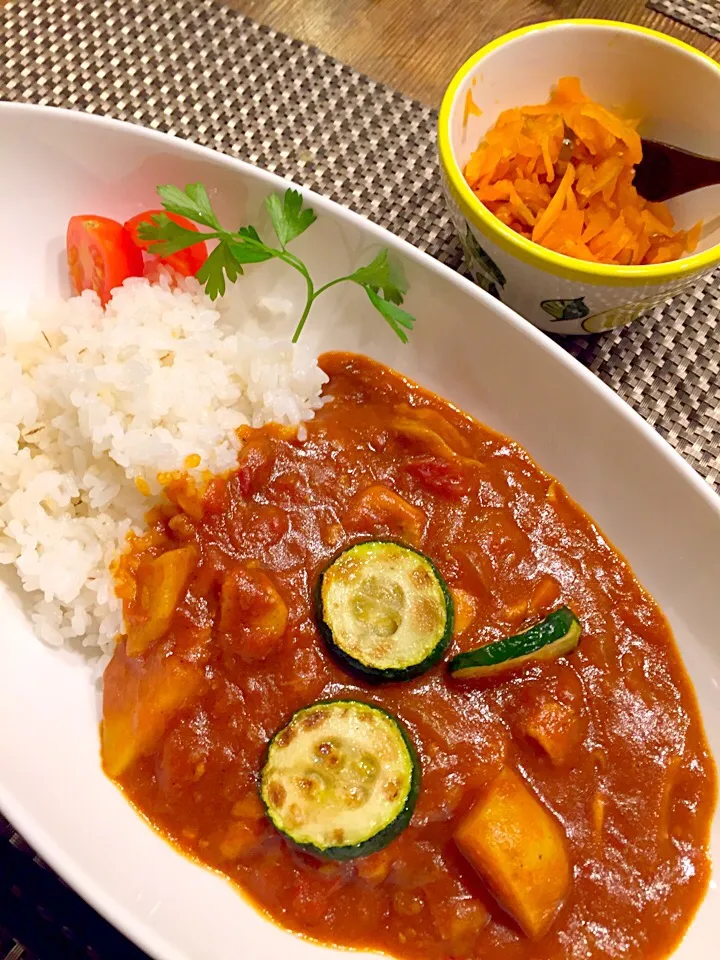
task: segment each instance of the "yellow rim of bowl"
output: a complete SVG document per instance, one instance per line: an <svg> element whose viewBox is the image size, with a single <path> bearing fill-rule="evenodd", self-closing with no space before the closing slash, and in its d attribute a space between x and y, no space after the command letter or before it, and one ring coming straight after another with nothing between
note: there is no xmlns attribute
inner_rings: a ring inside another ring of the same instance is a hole
<svg viewBox="0 0 720 960"><path fill-rule="evenodd" d="M646 283L658 284L679 279L689 274L699 274L712 268L720 258L720 243L707 250L669 263L638 266L624 266L586 262L558 253L526 239L498 220L474 195L456 161L450 138L450 115L459 88L469 73L492 52L526 34L560 26L592 26L632 31L672 45L710 66L720 76L720 65L707 55L680 40L652 29L618 21L598 19L566 19L543 22L518 29L500 37L486 45L463 64L452 79L443 98L438 119L438 151L452 192L465 217L470 221L481 224L502 249L526 263L562 278L612 286L634 286Z"/></svg>

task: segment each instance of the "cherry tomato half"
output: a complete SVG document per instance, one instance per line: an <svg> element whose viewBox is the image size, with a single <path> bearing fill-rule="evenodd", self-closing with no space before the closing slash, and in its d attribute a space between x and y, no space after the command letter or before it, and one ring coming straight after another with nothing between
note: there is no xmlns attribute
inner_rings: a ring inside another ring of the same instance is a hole
<svg viewBox="0 0 720 960"><path fill-rule="evenodd" d="M77 294L89 288L97 293L103 305L107 303L113 289L119 286L130 276L140 276L144 273L142 253L134 244L127 230L120 223L108 218L97 216L81 215L72 217L68 223L66 244L68 265L72 286Z"/></svg>
<svg viewBox="0 0 720 960"><path fill-rule="evenodd" d="M194 276L208 257L206 242L201 241L188 248L166 256L158 256L159 261L166 264L184 276ZM139 248L152 254L152 242L138 238L138 229L141 223L150 223L152 217L158 214L164 213L175 223L191 231L198 232L194 223L183 216L162 210L149 210L135 216L126 222L125 226L134 242Z"/></svg>

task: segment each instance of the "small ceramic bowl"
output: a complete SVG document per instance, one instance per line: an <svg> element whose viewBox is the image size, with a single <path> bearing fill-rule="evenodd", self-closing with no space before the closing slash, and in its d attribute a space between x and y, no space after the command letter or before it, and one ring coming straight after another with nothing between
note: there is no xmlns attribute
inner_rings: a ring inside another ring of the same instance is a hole
<svg viewBox="0 0 720 960"><path fill-rule="evenodd" d="M651 30L617 22L597 20L569 20L542 23L514 31L485 46L461 67L447 89L439 115L439 153L451 212L465 251L467 263L476 281L540 328L557 333L599 332L629 323L640 314L690 286L720 262L720 186L709 187L678 198L668 204L679 228L688 229L700 219L705 224L697 251L675 262L644 266L620 266L587 262L559 254L523 238L494 217L473 193L463 176L464 166L500 113L507 108L546 102L552 87L562 76L578 76L586 93L609 108L642 117L641 134L702 154L720 157L720 65L691 46Z"/></svg>

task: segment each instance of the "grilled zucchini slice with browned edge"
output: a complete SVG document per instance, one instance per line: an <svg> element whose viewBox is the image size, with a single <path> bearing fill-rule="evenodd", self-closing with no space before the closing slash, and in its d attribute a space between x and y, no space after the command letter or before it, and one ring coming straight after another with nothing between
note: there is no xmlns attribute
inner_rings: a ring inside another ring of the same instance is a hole
<svg viewBox="0 0 720 960"><path fill-rule="evenodd" d="M456 656L447 665L452 676L463 679L485 677L515 669L531 661L549 660L570 653L579 644L582 628L578 619L569 607L563 606L548 615L541 621L522 633L492 642Z"/></svg>
<svg viewBox="0 0 720 960"><path fill-rule="evenodd" d="M277 830L302 849L320 856L338 860L347 860L371 854L383 848L403 831L411 819L419 791L421 774L419 759L406 731L398 719L379 707L356 700L321 701L296 712L287 724L271 739L260 779L260 794L269 818Z"/></svg>
<svg viewBox="0 0 720 960"><path fill-rule="evenodd" d="M406 680L419 676L440 660L451 639L454 619L453 601L444 579L431 560L419 551L393 541L368 541L353 546L343 551L323 572L318 583L317 600L319 627L331 651L347 667L369 682L382 682Z"/></svg>

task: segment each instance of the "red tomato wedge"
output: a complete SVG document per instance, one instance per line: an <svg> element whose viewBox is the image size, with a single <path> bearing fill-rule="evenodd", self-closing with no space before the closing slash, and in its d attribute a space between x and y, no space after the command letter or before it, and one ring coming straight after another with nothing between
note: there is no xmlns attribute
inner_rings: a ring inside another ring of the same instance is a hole
<svg viewBox="0 0 720 960"><path fill-rule="evenodd" d="M201 241L190 247L166 256L158 256L158 260L185 276L194 276L208 257L206 242ZM150 223L152 217L163 213L174 222L185 229L197 232L197 228L193 222L180 215L162 210L149 210L135 216L125 223L125 227L139 249L152 253L152 242L140 239L138 235L138 227L144 223Z"/></svg>
<svg viewBox="0 0 720 960"><path fill-rule="evenodd" d="M90 289L97 293L104 306L110 298L111 291L122 284L127 277L143 275L143 260L141 251L134 245L128 232L121 223L105 217L85 215L71 217L68 224L66 244L68 265L72 285L75 293Z"/></svg>

